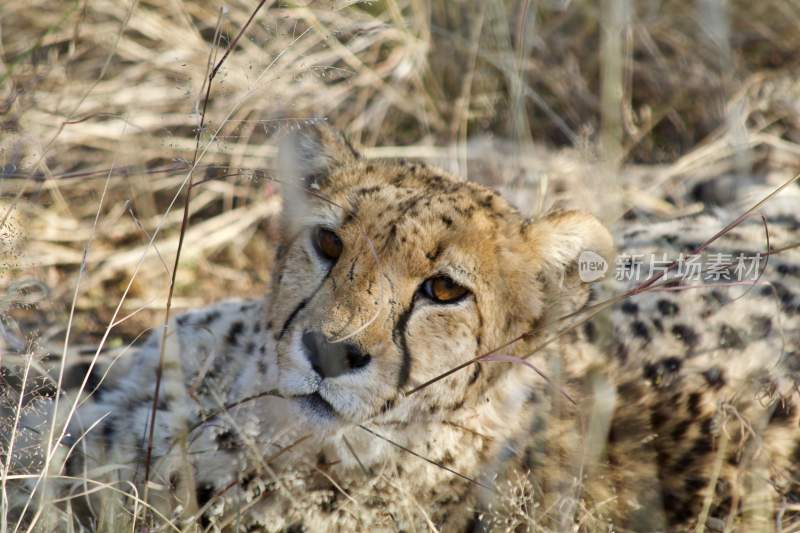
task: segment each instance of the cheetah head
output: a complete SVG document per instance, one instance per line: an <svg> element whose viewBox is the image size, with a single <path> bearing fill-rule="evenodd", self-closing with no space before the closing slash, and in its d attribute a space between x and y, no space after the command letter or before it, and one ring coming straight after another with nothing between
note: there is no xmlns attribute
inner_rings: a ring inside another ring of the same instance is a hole
<svg viewBox="0 0 800 533"><path fill-rule="evenodd" d="M370 420L378 421L426 419L436 413L466 407L513 365L486 362L469 366L410 396L404 392L533 328L543 320L567 314L586 301L587 288L576 278L576 260L581 251L589 249L608 257L613 244L607 230L591 215L567 210L534 220L525 219L495 192L474 183L459 180L438 169L412 162L378 162L363 159L343 137L327 127L316 126L291 135L280 148L279 168L284 185L284 215L269 310L277 351L280 394L293 399L300 412L315 424L350 424Z"/></svg>

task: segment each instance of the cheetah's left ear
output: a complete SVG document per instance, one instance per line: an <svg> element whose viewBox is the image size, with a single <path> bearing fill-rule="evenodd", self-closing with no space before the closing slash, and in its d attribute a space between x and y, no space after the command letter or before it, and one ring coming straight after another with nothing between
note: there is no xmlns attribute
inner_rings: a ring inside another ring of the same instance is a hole
<svg viewBox="0 0 800 533"><path fill-rule="evenodd" d="M612 236L608 230L597 218L583 211L572 210L553 212L529 224L524 230L529 250L536 255L534 262L541 267L541 272L551 278L558 278L561 284L572 285L582 282L594 281L592 272L579 271L579 262L588 258L596 263L604 261L606 269L613 264L614 245ZM596 270L597 265L591 267Z"/></svg>
<svg viewBox="0 0 800 533"><path fill-rule="evenodd" d="M316 189L334 172L341 167L354 162L359 159L360 155L340 132L324 123L319 122L311 125L306 125L285 135L279 147L278 162L279 179L291 181L298 185L309 188Z"/></svg>

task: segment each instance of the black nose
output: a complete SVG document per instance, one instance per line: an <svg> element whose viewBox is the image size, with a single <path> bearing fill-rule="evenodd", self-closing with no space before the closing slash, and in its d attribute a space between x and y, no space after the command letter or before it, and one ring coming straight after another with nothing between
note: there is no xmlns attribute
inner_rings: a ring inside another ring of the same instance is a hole
<svg viewBox="0 0 800 533"><path fill-rule="evenodd" d="M366 366L371 358L369 354L365 354L354 344L343 342L332 343L321 333L314 331L304 331L302 341L307 358L315 372L323 378L332 378Z"/></svg>

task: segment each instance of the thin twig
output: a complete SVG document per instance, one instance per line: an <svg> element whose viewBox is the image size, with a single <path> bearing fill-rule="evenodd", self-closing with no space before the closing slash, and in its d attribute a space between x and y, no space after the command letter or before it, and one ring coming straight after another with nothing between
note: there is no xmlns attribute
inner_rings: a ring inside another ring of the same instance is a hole
<svg viewBox="0 0 800 533"><path fill-rule="evenodd" d="M363 425L359 424L358 427L370 434L404 451L437 467L447 471L471 483L479 486L494 493L495 489L442 464L432 460L386 437L375 432Z"/></svg>
<svg viewBox="0 0 800 533"><path fill-rule="evenodd" d="M163 331L160 344L159 360L155 373L155 385L148 427L147 443L144 468L145 468L143 485L144 489L143 499L147 502L148 492L148 483L150 475L157 409L160 393L167 340L169 332L168 327L174 290L180 258L188 223L194 172L190 169L176 254L173 266L166 304ZM199 126L196 133L196 141L193 159L193 167L197 163L200 141L204 125L206 111L215 69L206 81L206 91ZM211 51L209 59L209 64L217 46L221 28L224 10L220 7Z"/></svg>
<svg viewBox="0 0 800 533"><path fill-rule="evenodd" d="M159 363L156 369L155 387L150 416L147 446L145 460L144 491L144 501L147 501L148 483L150 472L155 429L155 425L163 368L171 307L178 268L186 231L188 227L189 212L193 185L194 168L197 163L200 150L200 142L205 123L207 108L214 79L219 70L260 9L265 4L266 0L261 0L237 35L229 45L227 50L211 70L207 78L205 95L198 128L196 134L196 140L192 166L189 175L182 220L175 260L171 277L165 311L164 330L160 347ZM211 54L216 50L221 28L224 9L220 8Z"/></svg>
<svg viewBox="0 0 800 533"><path fill-rule="evenodd" d="M372 476L372 473L362 462L352 446L346 436L342 435L343 442L344 442L348 450L355 459L364 474L368 476Z"/></svg>

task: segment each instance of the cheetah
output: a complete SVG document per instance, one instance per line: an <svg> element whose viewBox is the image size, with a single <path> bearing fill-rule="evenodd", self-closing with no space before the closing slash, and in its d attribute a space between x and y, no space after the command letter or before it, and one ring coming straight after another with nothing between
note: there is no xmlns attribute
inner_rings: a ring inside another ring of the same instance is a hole
<svg viewBox="0 0 800 533"><path fill-rule="evenodd" d="M154 520L211 531L435 530L447 531L768 530L797 523L800 406L796 392L800 355L800 251L795 247L800 221L791 201L768 215L767 223L749 218L703 248L728 218L721 212L658 223L626 218L610 231L593 216L580 211L556 210L528 220L494 191L419 162L365 160L342 135L321 124L291 134L280 150L279 169L286 188L279 246L270 289L264 298L226 301L182 314L109 368L83 368L82 401L59 442L59 454L50 464L51 473L73 479L56 487L84 528L116 531L129 524L135 499ZM670 267L655 275L631 275L655 256L677 257L702 249L704 256L763 258L754 283L731 282L734 265L729 261L696 283ZM582 260L587 255L607 268L605 277L586 281ZM97 490L85 480L103 480L119 490ZM159 395L154 401L156 373L161 368Z"/></svg>

